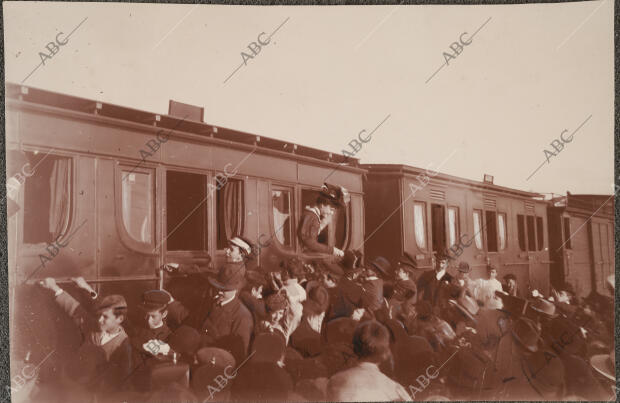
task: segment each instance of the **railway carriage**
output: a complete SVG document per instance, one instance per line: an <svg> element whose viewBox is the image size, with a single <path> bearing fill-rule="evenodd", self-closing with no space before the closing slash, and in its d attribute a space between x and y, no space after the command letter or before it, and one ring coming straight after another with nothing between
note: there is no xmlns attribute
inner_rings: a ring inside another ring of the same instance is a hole
<svg viewBox="0 0 620 403"><path fill-rule="evenodd" d="M305 205L314 203L325 178L348 189L351 197L347 207L338 209L324 234L324 242L342 249L362 242L364 226L362 175L366 171L356 166L357 161L323 151L203 123L203 109L171 101L169 115L162 115L8 83L6 90L6 145L9 162L7 177L25 172L27 177L17 196L18 212L9 218L7 229L12 241L9 245L9 267L12 331L23 352L36 349L35 344L54 344L50 339L68 333L55 329L58 315L49 300L33 283L48 276L67 283L72 276L82 276L104 294L119 293L125 295L130 306L136 306L143 290L164 286L168 278L161 269L165 263L176 262L196 269L196 282L203 281L209 266L218 267L224 261L227 239L238 234L254 242L259 252L251 265L266 267L292 256L305 257L296 236L297 226ZM51 336L46 342L33 340L43 334ZM15 319L24 323L13 327Z"/></svg>
<svg viewBox="0 0 620 403"><path fill-rule="evenodd" d="M498 269L498 278L512 272L517 278L521 293L536 289L546 294L549 290L549 259L547 227L547 203L540 194L499 186L492 183L469 180L405 165L385 164L362 164L368 172L364 187L366 198L366 220L367 232L364 246L368 255L382 254L393 262L406 252L415 257L419 269L429 269L433 267L434 256L442 249L448 249L454 259L450 265L454 266L461 260L468 262L472 268L471 278L486 277L486 267L491 264Z"/></svg>
<svg viewBox="0 0 620 403"><path fill-rule="evenodd" d="M553 261L550 274L551 282L558 285L566 282L571 284L578 296L584 297L595 291L604 295L608 293L606 283L607 277L614 274L615 266L614 231L614 197L610 195L574 195L568 192L566 196L551 199L548 211L549 222L550 252Z"/></svg>

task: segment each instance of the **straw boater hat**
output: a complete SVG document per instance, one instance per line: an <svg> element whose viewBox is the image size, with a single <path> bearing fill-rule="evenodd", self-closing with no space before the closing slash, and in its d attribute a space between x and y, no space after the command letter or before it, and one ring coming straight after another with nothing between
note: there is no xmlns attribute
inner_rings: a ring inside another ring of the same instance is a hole
<svg viewBox="0 0 620 403"><path fill-rule="evenodd" d="M597 355L591 357L590 362L593 368L600 374L604 376L610 380L614 381L616 380L615 375L614 363L611 355L607 354Z"/></svg>
<svg viewBox="0 0 620 403"><path fill-rule="evenodd" d="M252 243L249 241L241 237L237 236L230 239L229 243L238 247L244 255L249 256L252 254Z"/></svg>

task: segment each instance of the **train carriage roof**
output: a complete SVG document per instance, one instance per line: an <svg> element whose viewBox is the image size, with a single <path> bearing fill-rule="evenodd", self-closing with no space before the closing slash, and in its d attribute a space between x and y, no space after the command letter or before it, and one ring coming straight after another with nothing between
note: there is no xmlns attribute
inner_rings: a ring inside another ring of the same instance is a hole
<svg viewBox="0 0 620 403"><path fill-rule="evenodd" d="M434 178L451 184L460 185L484 191L490 191L523 198L527 198L542 201L544 200L544 195L539 193L520 190L497 185L491 183L483 182L467 179L438 172ZM368 170L367 176L382 175L397 177L414 176L427 172L424 168L420 168L401 164L360 164L361 167Z"/></svg>
<svg viewBox="0 0 620 403"><path fill-rule="evenodd" d="M340 154L253 134L217 126L202 122L189 120L182 117L155 113L60 93L21 85L13 83L7 83L5 89L6 99L31 104L50 107L69 111L85 113L114 119L126 122L142 124L161 129L172 129L176 131L199 135L209 138L227 141L234 143L256 146L260 149L282 152L301 157L305 157L323 161L330 165L336 165L345 169L360 173L364 172L359 166L359 158L350 158Z"/></svg>

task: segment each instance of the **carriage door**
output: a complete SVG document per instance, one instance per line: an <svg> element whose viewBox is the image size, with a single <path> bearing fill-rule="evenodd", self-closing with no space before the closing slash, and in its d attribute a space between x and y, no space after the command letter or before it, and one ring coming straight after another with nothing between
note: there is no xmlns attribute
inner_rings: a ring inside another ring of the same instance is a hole
<svg viewBox="0 0 620 403"><path fill-rule="evenodd" d="M606 294L605 285L606 277L610 275L611 273L609 238L608 224L604 223L596 222L593 220L590 221L591 231L591 246L593 253L593 263L592 265L594 272L596 288L599 293Z"/></svg>
<svg viewBox="0 0 620 403"><path fill-rule="evenodd" d="M446 236L445 213L445 207L441 205L435 204L431 204L431 218L432 222L431 226L432 234L432 248L433 252L439 252L446 247Z"/></svg>

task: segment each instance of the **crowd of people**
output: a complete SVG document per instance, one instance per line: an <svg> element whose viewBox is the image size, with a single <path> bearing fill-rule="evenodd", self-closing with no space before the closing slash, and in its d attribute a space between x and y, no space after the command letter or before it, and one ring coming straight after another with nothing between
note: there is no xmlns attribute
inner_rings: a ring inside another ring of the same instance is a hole
<svg viewBox="0 0 620 403"><path fill-rule="evenodd" d="M527 400L615 400L614 298L595 293L585 298L578 298L570 284L556 285L549 295L518 290L517 278L489 266L487 279L470 279L471 269L466 261L456 262L446 250L437 252L432 270L419 269L415 258L407 254L392 262L382 257L367 258L359 251L319 247L338 258L302 261L298 258L283 259L276 267L256 267L248 271L246 264L253 256L253 244L245 238L230 238L226 263L208 277L208 287L192 287L192 283L144 292L140 306L128 306L124 295L99 296L82 277L74 280L92 304L80 303L50 277L40 283L81 330L83 344L67 361L62 376L39 389L36 401L125 402L289 401ZM329 197L319 197L317 210L309 209L299 238L315 237L323 214L329 214ZM127 323L128 310L140 310L143 323ZM614 277L607 280L613 296Z"/></svg>

